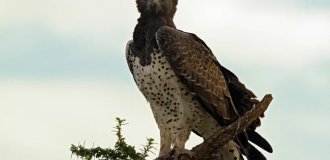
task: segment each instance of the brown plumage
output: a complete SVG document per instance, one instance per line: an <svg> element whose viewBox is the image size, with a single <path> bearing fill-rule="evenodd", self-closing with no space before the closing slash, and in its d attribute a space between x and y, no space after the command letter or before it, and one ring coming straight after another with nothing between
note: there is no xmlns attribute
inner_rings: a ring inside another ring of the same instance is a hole
<svg viewBox="0 0 330 160"><path fill-rule="evenodd" d="M196 94L202 101L207 108L206 109L220 119L227 120L234 120L237 116L236 110L231 100L231 96L224 77L218 65L218 62L210 50L196 35L183 32L166 26L160 28L156 34L157 41L160 48L167 58L172 68L186 85L190 91Z"/></svg>
<svg viewBox="0 0 330 160"><path fill-rule="evenodd" d="M177 0L137 0L137 6L141 15L135 28L133 36L133 41L128 41L126 52L127 61L131 72L136 83L140 90L149 102L160 131L161 139L160 155L167 153L172 145L177 149L183 149L191 131L205 138L209 137L220 127L228 124L236 119L254 106L258 101L253 93L245 87L232 72L220 65L210 49L203 41L194 34L181 31L176 29L173 21L173 17L176 10ZM255 132L256 127L260 125L260 118L242 134L219 150L220 154L227 160L242 158L241 152L250 160L262 160L266 159L260 152L248 142L252 142L256 144L267 151L272 152L272 148L267 141Z"/></svg>
<svg viewBox="0 0 330 160"><path fill-rule="evenodd" d="M253 92L246 88L232 72L220 65L220 64L207 45L199 38L194 34L177 30L170 27L165 26L160 28L156 34L156 38L159 46L162 51L166 56L173 69L191 92L196 95L207 111L222 125L226 125L240 116L250 109L259 102ZM248 139L267 151L272 153L272 149L268 142L257 133L254 131L260 124L260 119L257 119L243 134L239 135L236 141L245 147L242 148L244 154L249 154L249 149L253 152L251 156L258 154L263 157L261 153L248 143Z"/></svg>

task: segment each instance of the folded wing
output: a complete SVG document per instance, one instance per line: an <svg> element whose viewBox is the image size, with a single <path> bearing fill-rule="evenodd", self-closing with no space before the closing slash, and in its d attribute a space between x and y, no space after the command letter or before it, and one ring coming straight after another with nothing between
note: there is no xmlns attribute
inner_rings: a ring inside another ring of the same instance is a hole
<svg viewBox="0 0 330 160"><path fill-rule="evenodd" d="M253 93L244 86L232 72L220 65L210 49L203 41L194 34L185 32L165 26L158 29L156 36L157 43L161 52L166 56L172 68L180 79L191 92L195 94L197 98L205 109L222 125L226 125L236 119L254 106L258 101ZM260 125L260 118L255 123L248 128L247 131L239 135L236 139L246 157L251 160L261 159L265 159L261 153L249 143L249 140L269 152L273 152L270 144L265 139L255 132L256 127Z"/></svg>

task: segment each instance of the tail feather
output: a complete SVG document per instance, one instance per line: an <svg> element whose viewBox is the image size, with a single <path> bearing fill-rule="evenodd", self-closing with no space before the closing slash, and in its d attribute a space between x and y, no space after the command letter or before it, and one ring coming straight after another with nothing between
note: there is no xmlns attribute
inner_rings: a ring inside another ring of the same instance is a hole
<svg viewBox="0 0 330 160"><path fill-rule="evenodd" d="M255 144L266 151L270 153L274 152L273 151L272 147L261 135L254 131L248 131L247 133L249 141L253 142Z"/></svg>
<svg viewBox="0 0 330 160"><path fill-rule="evenodd" d="M258 150L252 145L250 145L249 148L249 155L248 159L251 160L267 160L267 158Z"/></svg>
<svg viewBox="0 0 330 160"><path fill-rule="evenodd" d="M225 77L232 99L236 109L241 116L248 111L259 102L256 98L255 94L253 92L246 88L244 84L240 82L236 75L224 67L219 64L220 69ZM237 136L236 141L240 146L242 153L250 160L267 160L260 151L259 151L252 145L248 142L250 141L266 151L271 152L272 154L273 150L270 144L260 135L255 131L257 127L261 125L260 117L258 118L248 127L246 131ZM264 115L260 116L263 117Z"/></svg>

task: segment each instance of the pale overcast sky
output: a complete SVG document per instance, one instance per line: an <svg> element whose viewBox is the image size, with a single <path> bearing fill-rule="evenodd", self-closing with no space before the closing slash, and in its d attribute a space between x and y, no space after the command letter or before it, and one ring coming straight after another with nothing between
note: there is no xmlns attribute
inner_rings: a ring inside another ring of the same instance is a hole
<svg viewBox="0 0 330 160"><path fill-rule="evenodd" d="M115 139L113 129L115 117L125 118L130 123L123 129L129 143L140 147L148 136L159 140L157 127L148 104L136 87L126 64L124 53L126 43L131 37L138 15L135 5L135 0L16 0L0 0L0 160L69 160L71 154L69 150L70 145L86 142L86 146L98 145L104 147L111 146ZM222 64L236 73L243 82L261 98L265 94L272 92L274 99L258 131L270 141L274 149L274 154L266 154L269 160L300 159L298 160L330 159L329 151L330 141L330 107L330 0L179 0L178 10L175 19L178 29L195 33L207 43ZM189 147L201 141L196 136L192 136L189 142Z"/></svg>

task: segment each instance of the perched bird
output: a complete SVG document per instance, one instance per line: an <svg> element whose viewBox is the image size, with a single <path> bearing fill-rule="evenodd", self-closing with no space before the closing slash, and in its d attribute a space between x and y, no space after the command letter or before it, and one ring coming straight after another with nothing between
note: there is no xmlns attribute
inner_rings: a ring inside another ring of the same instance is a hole
<svg viewBox="0 0 330 160"><path fill-rule="evenodd" d="M185 149L185 145L191 132L192 132L206 139L211 136L220 128L227 125L238 118L243 114L254 106L258 101L253 93L245 87L234 74L219 63L208 46L198 37L194 34L178 30L173 22L173 18L176 11L178 0L136 0L137 8L140 13L140 17L133 33L133 39L127 43L126 50L126 57L128 65L137 86L150 104L152 111L160 132L160 156L168 154L172 149L179 152ZM260 125L260 119L257 119L252 125L234 139L218 150L224 160L236 160L243 159L243 155L249 160L263 160L267 159L249 142L252 142L267 151L272 153L272 148L268 142L255 131L256 127Z"/></svg>

